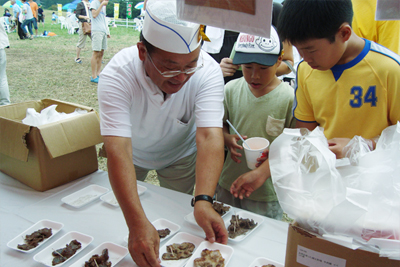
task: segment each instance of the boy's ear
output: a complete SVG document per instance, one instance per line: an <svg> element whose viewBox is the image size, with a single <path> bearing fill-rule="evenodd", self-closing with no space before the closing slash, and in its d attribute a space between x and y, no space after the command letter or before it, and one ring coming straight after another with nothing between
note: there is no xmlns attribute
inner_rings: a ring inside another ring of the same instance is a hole
<svg viewBox="0 0 400 267"><path fill-rule="evenodd" d="M277 60L277 64L278 63L280 64L277 66L279 66L283 59L284 51L283 49L280 55Z"/></svg>
<svg viewBox="0 0 400 267"><path fill-rule="evenodd" d="M344 23L339 29L338 34L339 38L341 38L344 42L348 41L352 33L352 29L350 25L348 23Z"/></svg>

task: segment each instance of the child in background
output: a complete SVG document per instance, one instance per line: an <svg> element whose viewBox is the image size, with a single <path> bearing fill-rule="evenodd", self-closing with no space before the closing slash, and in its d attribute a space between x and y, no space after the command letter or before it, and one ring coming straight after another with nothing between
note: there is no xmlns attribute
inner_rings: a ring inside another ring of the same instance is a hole
<svg viewBox="0 0 400 267"><path fill-rule="evenodd" d="M56 24L56 20L58 17L55 13L54 11L52 14L52 25L55 24Z"/></svg>
<svg viewBox="0 0 400 267"><path fill-rule="evenodd" d="M244 137L264 137L271 142L282 133L283 129L293 126L292 109L294 90L288 83L283 82L277 78L276 71L282 61L283 53L282 44L274 27L271 27L271 39L240 33L235 48L236 52L232 64L241 64L243 77L228 82L225 87L224 141L228 149L227 156L216 191L217 200L236 207L249 210L281 221L283 212L280 206L269 175L269 164L267 160L254 170L248 168L245 159L239 159L244 155L236 151L243 149L240 139L229 126L226 122L227 118ZM230 192L231 184L239 177L251 177L255 178L262 177L264 181L256 191L247 199L237 199Z"/></svg>

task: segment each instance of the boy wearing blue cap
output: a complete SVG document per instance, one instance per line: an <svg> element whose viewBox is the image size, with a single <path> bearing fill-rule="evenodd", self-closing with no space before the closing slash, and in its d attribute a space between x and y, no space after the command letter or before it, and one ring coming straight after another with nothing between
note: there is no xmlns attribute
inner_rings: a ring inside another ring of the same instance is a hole
<svg viewBox="0 0 400 267"><path fill-rule="evenodd" d="M273 142L276 137L282 133L283 129L294 126L291 112L294 95L293 87L277 78L276 71L282 61L283 53L282 46L275 28L271 27L271 38L264 38L242 33L239 36L235 48L235 53L232 64L241 64L243 77L231 81L225 85L225 99L224 104L225 108L224 123L224 142L228 149L228 153L216 192L219 200L230 205L255 212L271 218L280 220L283 213L270 179L265 178L260 188L255 191L249 198L243 199L235 198L230 192L231 184L239 177L259 177L267 175L269 168L268 160L253 170L249 169L239 150L243 150L240 139L226 123L227 118L244 137L263 137Z"/></svg>

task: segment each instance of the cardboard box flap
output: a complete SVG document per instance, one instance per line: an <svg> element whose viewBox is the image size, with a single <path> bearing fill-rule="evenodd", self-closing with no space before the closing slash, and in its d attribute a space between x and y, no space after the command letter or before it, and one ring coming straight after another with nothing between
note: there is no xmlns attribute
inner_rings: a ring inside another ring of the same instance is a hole
<svg viewBox="0 0 400 267"><path fill-rule="evenodd" d="M1 106L0 113L0 117L5 118L16 121L22 123L22 120L26 117L26 113L28 108L33 108L38 112L39 112L46 107L47 107L45 102L41 101L37 101L31 100L33 101L29 101L21 103L16 103L8 105Z"/></svg>
<svg viewBox="0 0 400 267"><path fill-rule="evenodd" d="M26 134L30 132L30 126L19 123L19 122L3 118L0 122L0 140L7 140L7 142L0 142L0 153L19 160L23 161L27 161L29 151L26 144L25 138Z"/></svg>
<svg viewBox="0 0 400 267"><path fill-rule="evenodd" d="M38 127L42 136L43 140L50 155L54 158L64 155L101 143L102 139L100 132L100 125L98 115L94 112L90 112L86 114L79 115L75 117L57 122L44 125Z"/></svg>
<svg viewBox="0 0 400 267"><path fill-rule="evenodd" d="M59 112L71 113L75 111L76 108L83 109L81 110L93 111L93 108L89 107L79 104L72 103L59 100L49 99L45 99L41 100L42 107L38 112L44 108L53 105L57 105L57 106L56 110Z"/></svg>

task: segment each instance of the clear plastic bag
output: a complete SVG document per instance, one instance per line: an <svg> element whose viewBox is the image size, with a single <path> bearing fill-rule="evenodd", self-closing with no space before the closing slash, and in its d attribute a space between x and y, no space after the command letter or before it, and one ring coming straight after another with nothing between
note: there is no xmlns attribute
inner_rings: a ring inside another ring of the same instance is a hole
<svg viewBox="0 0 400 267"><path fill-rule="evenodd" d="M336 167L335 155L330 151L322 128L318 128L311 132L303 129L286 129L270 146L269 156L272 180L280 203L283 210L303 227L322 235L327 234L351 237L359 244L376 248L368 243L373 239L387 239L396 245L388 245L392 249L386 250L384 254L390 250L392 255L400 256L400 211L400 123L385 129L382 133L375 150L368 152L359 149L357 153L353 153L354 165L349 164ZM362 148L366 148L363 140L355 138L353 142L360 142Z"/></svg>
<svg viewBox="0 0 400 267"><path fill-rule="evenodd" d="M349 158L351 166L352 165L357 165L360 157L373 150L373 144L371 140L365 139L363 137L359 136L354 136L350 141L343 149L343 153L345 157Z"/></svg>

